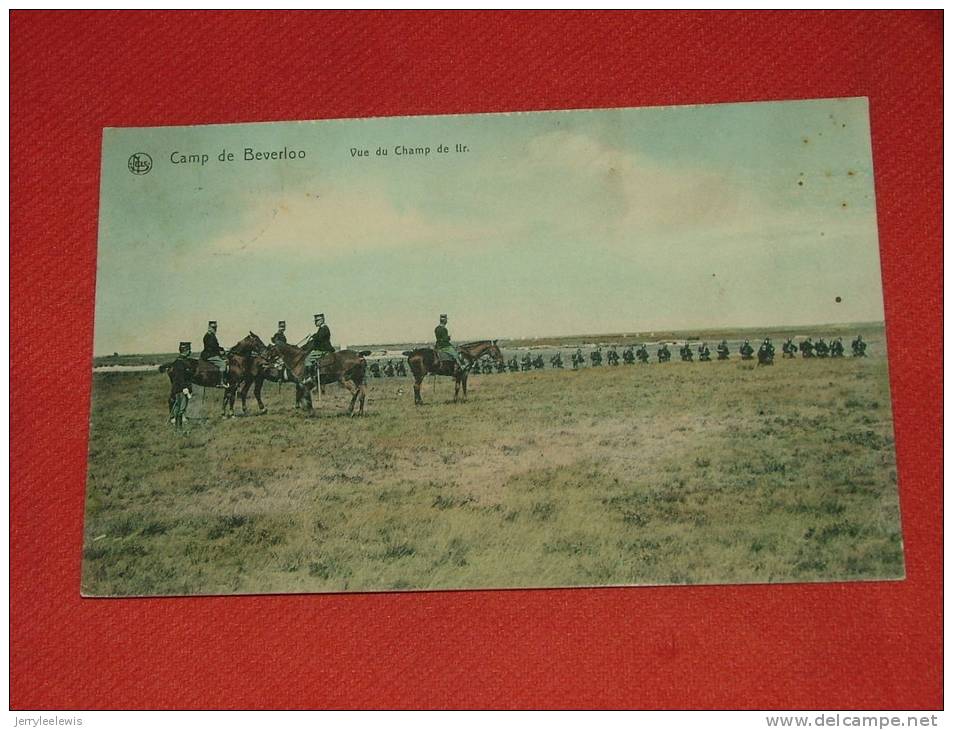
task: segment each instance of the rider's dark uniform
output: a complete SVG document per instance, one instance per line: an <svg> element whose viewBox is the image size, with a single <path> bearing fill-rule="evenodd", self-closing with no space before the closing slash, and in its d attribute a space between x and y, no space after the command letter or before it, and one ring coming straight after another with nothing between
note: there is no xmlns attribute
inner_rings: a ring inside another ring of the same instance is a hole
<svg viewBox="0 0 953 730"><path fill-rule="evenodd" d="M219 358L223 356L225 352L220 346L216 334L212 331L208 331L203 338L203 350L200 355L200 359L205 360L209 360L213 358Z"/></svg>

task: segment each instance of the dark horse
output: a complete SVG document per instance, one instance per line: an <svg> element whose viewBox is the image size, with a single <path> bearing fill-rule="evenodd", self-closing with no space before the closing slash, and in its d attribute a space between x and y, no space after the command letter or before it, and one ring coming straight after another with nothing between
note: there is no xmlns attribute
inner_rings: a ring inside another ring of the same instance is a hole
<svg viewBox="0 0 953 730"><path fill-rule="evenodd" d="M350 350L342 350L327 354L318 361L320 383L315 382L314 378L307 370L307 360L312 347L302 348L291 345L277 343L268 348L268 352L277 356L283 363L290 378L296 384L296 402L299 407L309 412L313 409L311 390L316 386L320 387L328 383L337 382L353 394L348 410L348 415L354 415L355 403L359 400L358 415L363 415L366 396L365 374L367 366L365 356L370 354L370 350L358 352Z"/></svg>
<svg viewBox="0 0 953 730"><path fill-rule="evenodd" d="M415 405L423 405L420 393L421 383L427 374L450 376L455 378L454 402L458 400L459 393L462 385L464 402L467 396L467 379L469 371L475 362L484 355L491 355L498 363L504 360L495 340L484 340L461 345L456 348L467 365L462 369L452 360L441 359L438 352L433 348L421 348L416 350L403 352L407 359L415 380L414 389Z"/></svg>
<svg viewBox="0 0 953 730"><path fill-rule="evenodd" d="M226 410L233 416L236 391L241 384L246 384L243 393L243 408L245 393L258 376L264 379L263 370L267 363L261 357L266 351L266 346L254 332L250 333L229 350L226 355L227 369L223 379L221 373L215 365L207 361L189 358L189 373L192 384L207 387L223 387L222 416L226 417ZM256 383L256 394L260 408L265 410L260 398L260 383ZM165 363L158 368L160 372L170 371L171 363ZM175 393L170 393L169 403L170 413L175 400ZM171 384L171 371L169 375Z"/></svg>

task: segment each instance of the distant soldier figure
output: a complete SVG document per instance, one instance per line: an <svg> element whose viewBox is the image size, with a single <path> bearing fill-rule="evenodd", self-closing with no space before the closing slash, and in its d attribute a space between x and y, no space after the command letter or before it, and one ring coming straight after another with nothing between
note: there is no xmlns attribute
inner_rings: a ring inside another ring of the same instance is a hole
<svg viewBox="0 0 953 730"><path fill-rule="evenodd" d="M765 338L759 348L758 353L758 361L759 365L773 365L773 362L775 354L775 349L769 338Z"/></svg>
<svg viewBox="0 0 953 730"><path fill-rule="evenodd" d="M613 366L619 366L619 355L614 345L607 354L607 359L608 365Z"/></svg>
<svg viewBox="0 0 953 730"><path fill-rule="evenodd" d="M435 348L443 359L449 358L454 362L459 369L463 370L466 366L455 346L452 345L449 333L446 326L448 319L447 314L441 314L439 318L439 323L434 331L435 335Z"/></svg>
<svg viewBox="0 0 953 730"><path fill-rule="evenodd" d="M670 361L671 357L671 353L666 343L663 343L661 347L657 349L657 354L658 362L662 363Z"/></svg>
<svg viewBox="0 0 953 730"><path fill-rule="evenodd" d="M815 356L814 349L815 347L812 338L808 337L807 339L802 341L799 345L799 349L803 358L812 358Z"/></svg>
<svg viewBox="0 0 953 730"><path fill-rule="evenodd" d="M516 354L514 354L508 363L508 367L511 372L515 372L519 371L520 367L519 361Z"/></svg>
<svg viewBox="0 0 953 730"><path fill-rule="evenodd" d="M521 370L525 372L525 371L529 371L532 367L532 359L529 353L527 351L521 360Z"/></svg>
<svg viewBox="0 0 953 730"><path fill-rule="evenodd" d="M782 352L784 358L795 358L797 351L797 347L793 341L792 338L788 338L782 345Z"/></svg>
<svg viewBox="0 0 953 730"><path fill-rule="evenodd" d="M393 361L389 359L384 366L383 370L384 374L388 377L394 377L395 373L394 365Z"/></svg>
<svg viewBox="0 0 953 730"><path fill-rule="evenodd" d="M502 359L495 362L496 373L504 373L507 371L507 367L506 362Z"/></svg>
<svg viewBox="0 0 953 730"><path fill-rule="evenodd" d="M754 350L750 343L746 338L740 348L741 360L750 360L753 358Z"/></svg>
<svg viewBox="0 0 953 730"><path fill-rule="evenodd" d="M592 367L598 367L602 365L603 355L602 357L601 347L596 350L590 353L590 361Z"/></svg>
<svg viewBox="0 0 953 730"><path fill-rule="evenodd" d="M555 352L557 353L550 358L551 367L554 369L561 369L564 367L560 352Z"/></svg>
<svg viewBox="0 0 953 730"><path fill-rule="evenodd" d="M694 357L690 345L686 342L680 349L680 357L683 362L693 362Z"/></svg>
<svg viewBox="0 0 953 730"><path fill-rule="evenodd" d="M170 400L170 423L174 423L176 429L182 428L188 403L192 396L191 367L189 360L191 352L191 342L180 342L179 349L179 354L169 370L170 375L172 396Z"/></svg>
<svg viewBox="0 0 953 730"><path fill-rule="evenodd" d="M629 346L630 347L625 348L622 354L622 359L624 364L629 365L635 363L635 357L633 347Z"/></svg>
<svg viewBox="0 0 953 730"><path fill-rule="evenodd" d="M211 363L215 365L219 372L221 384L225 384L227 369L226 353L225 349L220 346L217 337L217 322L213 320L208 322L208 330L203 338L203 350L200 355L200 359Z"/></svg>
<svg viewBox="0 0 953 730"><path fill-rule="evenodd" d="M325 316L322 312L314 315L314 323L317 329L309 336L304 345L304 349L310 349L307 359L307 369L311 376L317 381L318 375L318 362L324 356L335 351L331 343L331 332L325 321Z"/></svg>
<svg viewBox="0 0 953 730"><path fill-rule="evenodd" d="M841 337L838 337L830 342L830 358L844 358L845 349Z"/></svg>
<svg viewBox="0 0 953 730"><path fill-rule="evenodd" d="M704 342L698 347L699 361L702 362L711 362L711 355L710 350L706 342Z"/></svg>
<svg viewBox="0 0 953 730"><path fill-rule="evenodd" d="M861 335L859 335L851 342L852 354L853 357L866 357L867 344L863 339Z"/></svg>
<svg viewBox="0 0 953 730"><path fill-rule="evenodd" d="M379 363L375 360L370 363L369 369L372 376L378 378L382 377L381 369Z"/></svg>
<svg viewBox="0 0 953 730"><path fill-rule="evenodd" d="M406 370L405 365L403 360L399 360L396 365L396 372L397 376L402 377L406 377Z"/></svg>
<svg viewBox="0 0 953 730"><path fill-rule="evenodd" d="M728 360L730 356L730 351L728 346L726 340L723 339L719 344L716 349L717 355L717 360Z"/></svg>
<svg viewBox="0 0 953 730"><path fill-rule="evenodd" d="M645 344L639 346L636 352L636 356L640 363L647 364L649 360L649 353Z"/></svg>
<svg viewBox="0 0 953 730"><path fill-rule="evenodd" d="M545 363L542 355L537 355L537 357L533 359L533 367L536 369L544 369Z"/></svg>
<svg viewBox="0 0 953 730"><path fill-rule="evenodd" d="M482 374L493 374L493 365L492 361L488 359L484 359L482 365Z"/></svg>
<svg viewBox="0 0 953 730"><path fill-rule="evenodd" d="M286 323L283 319L278 322L278 330L271 338L271 342L274 344L278 344L287 345L287 338L285 334L286 327Z"/></svg>
<svg viewBox="0 0 953 730"><path fill-rule="evenodd" d="M827 358L829 354L829 347L825 341L820 337L819 340L815 343L814 347L815 355L820 358Z"/></svg>
<svg viewBox="0 0 953 730"><path fill-rule="evenodd" d="M584 366L585 360L581 348L577 348L576 352L572 356L572 366L574 370Z"/></svg>

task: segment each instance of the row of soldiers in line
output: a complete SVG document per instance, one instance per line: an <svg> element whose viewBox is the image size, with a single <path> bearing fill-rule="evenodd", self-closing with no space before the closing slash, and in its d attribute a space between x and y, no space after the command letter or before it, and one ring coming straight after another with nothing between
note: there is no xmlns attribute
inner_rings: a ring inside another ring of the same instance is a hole
<svg viewBox="0 0 953 730"><path fill-rule="evenodd" d="M816 342L809 337L799 343L795 343L790 337L781 345L784 358L795 358L799 352L803 358L840 358L845 356L845 349L841 337L834 338L828 343L820 337ZM631 345L622 352L621 360L624 364L649 363L650 356L645 343L635 348ZM776 350L770 338L765 338L760 345L757 354L758 361L764 364L773 362ZM867 344L859 334L851 343L852 357L866 357ZM754 360L756 352L747 338L738 348L742 360ZM672 358L672 353L667 344L664 343L656 349L656 357L659 363L669 362ZM694 362L695 353L690 344L686 342L678 349L681 361ZM730 349L726 340L722 340L715 348L717 360L730 360ZM712 360L712 353L707 343L703 342L696 348L699 362L708 362ZM601 366L604 360L601 347L589 353L590 365L594 367ZM580 347L572 356L573 369L583 368L586 359ZM609 366L619 365L620 357L614 345L605 356Z"/></svg>

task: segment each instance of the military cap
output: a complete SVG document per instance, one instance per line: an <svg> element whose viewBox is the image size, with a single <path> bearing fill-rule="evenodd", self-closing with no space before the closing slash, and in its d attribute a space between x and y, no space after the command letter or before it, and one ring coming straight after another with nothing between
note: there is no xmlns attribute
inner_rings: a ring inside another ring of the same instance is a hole
<svg viewBox="0 0 953 730"><path fill-rule="evenodd" d="M279 328L283 328L286 326L286 322L283 320L279 320L278 322L278 326Z"/></svg>
<svg viewBox="0 0 953 730"><path fill-rule="evenodd" d="M210 320L207 325L211 328L217 328L217 321L214 320Z"/></svg>
<svg viewBox="0 0 953 730"><path fill-rule="evenodd" d="M325 319L324 313L318 313L313 316L315 317L314 318L315 322L321 321L322 323Z"/></svg>
<svg viewBox="0 0 953 730"><path fill-rule="evenodd" d="M179 354L189 354L191 351L191 343L183 341L179 343Z"/></svg>

